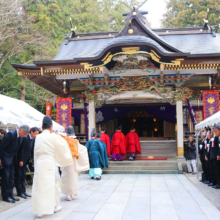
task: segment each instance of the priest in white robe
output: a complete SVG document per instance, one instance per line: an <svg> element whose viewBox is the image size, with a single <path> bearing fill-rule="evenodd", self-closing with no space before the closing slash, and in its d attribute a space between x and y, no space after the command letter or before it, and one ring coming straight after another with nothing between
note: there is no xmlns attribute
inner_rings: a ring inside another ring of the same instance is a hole
<svg viewBox="0 0 220 220"><path fill-rule="evenodd" d="M79 143L79 142L76 138L74 129L72 126L68 126L67 131L67 137L64 137L69 145L72 154L73 160L73 164L70 165L66 167L61 168L62 173L61 175L62 185L61 187L62 193L67 195L66 199L67 201L71 201L74 197L78 195L79 190L78 181L78 173L80 172L89 170L89 161L88 157L87 148Z"/></svg>
<svg viewBox="0 0 220 220"><path fill-rule="evenodd" d="M62 207L60 205L60 196L61 190L59 185L60 181L61 183L58 171L58 167L65 167L71 165L73 162L72 156L67 142L60 136L52 132L52 121L49 116L45 116L43 120L43 132L36 137L34 152L34 162L35 168L33 184L32 193L32 201L33 213L38 215L37 216L39 219L46 215L55 213L61 211Z"/></svg>

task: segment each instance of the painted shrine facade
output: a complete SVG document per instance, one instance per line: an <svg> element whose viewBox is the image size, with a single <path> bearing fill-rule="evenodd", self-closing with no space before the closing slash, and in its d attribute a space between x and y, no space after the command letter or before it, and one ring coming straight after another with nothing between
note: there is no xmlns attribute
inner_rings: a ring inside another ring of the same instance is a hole
<svg viewBox="0 0 220 220"><path fill-rule="evenodd" d="M17 70L19 75L23 75L36 84L50 91L60 97L72 97L75 106L78 106L85 102L95 101L96 106L101 106L105 104L123 103L126 100L138 100L142 103L156 102L174 104L179 100L186 102L187 99L194 100L199 100L203 90L215 89L219 90L220 73L219 75L220 55L220 34L215 32L215 28L206 24L202 27L162 29L155 29L151 30L146 24L145 13L133 8L129 13L125 13L126 16L124 28L118 32L104 32L98 33L78 34L73 29L72 33L66 35L66 41L62 43L59 52L53 60L34 61L32 65L11 64Z"/></svg>

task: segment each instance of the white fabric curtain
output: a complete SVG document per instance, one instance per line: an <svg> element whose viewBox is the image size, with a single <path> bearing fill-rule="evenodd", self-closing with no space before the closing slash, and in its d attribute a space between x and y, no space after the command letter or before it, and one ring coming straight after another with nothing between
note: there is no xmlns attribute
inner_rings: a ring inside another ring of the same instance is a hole
<svg viewBox="0 0 220 220"><path fill-rule="evenodd" d="M36 127L41 128L42 126L42 122L44 115L23 101L12 98L2 95L0 95L0 129L6 129L6 128L10 129L14 129L22 125L28 125L31 127ZM54 131L64 132L65 131L64 127L53 121L53 127Z"/></svg>
<svg viewBox="0 0 220 220"><path fill-rule="evenodd" d="M216 124L220 123L220 111L216 113L203 121L196 125L195 124L195 129L198 130L203 129L208 126L212 126Z"/></svg>

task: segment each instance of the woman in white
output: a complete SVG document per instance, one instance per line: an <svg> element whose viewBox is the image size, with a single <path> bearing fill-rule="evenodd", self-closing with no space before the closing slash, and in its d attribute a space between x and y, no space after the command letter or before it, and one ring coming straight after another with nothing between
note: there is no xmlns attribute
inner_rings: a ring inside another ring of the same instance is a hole
<svg viewBox="0 0 220 220"><path fill-rule="evenodd" d="M61 175L62 185L61 187L62 193L67 195L66 200L70 202L73 198L73 196L77 196L79 191L78 182L78 173L84 171L89 170L89 161L88 157L87 148L79 143L79 142L76 138L75 134L74 129L71 125L67 129L67 143L69 138L73 138L76 145L76 149L78 149L78 153L79 157L77 158L73 156L73 163L68 166L61 168L62 173Z"/></svg>

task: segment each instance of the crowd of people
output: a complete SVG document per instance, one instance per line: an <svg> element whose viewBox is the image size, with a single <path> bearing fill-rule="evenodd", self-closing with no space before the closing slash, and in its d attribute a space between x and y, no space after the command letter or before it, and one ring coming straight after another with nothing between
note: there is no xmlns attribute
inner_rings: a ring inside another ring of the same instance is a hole
<svg viewBox="0 0 220 220"><path fill-rule="evenodd" d="M114 161L119 160L123 160L123 156L127 154L128 159L134 160L137 153L141 153L139 138L132 127L130 132L125 137L121 130L121 126L117 129L110 144L110 138L106 133L106 126L104 125L100 131L96 132L95 128L92 129L91 138L84 146L80 144L75 135L74 128L69 126L66 134L54 133L53 130L52 120L49 116L45 116L42 123L42 132L36 127L31 128L27 125L23 125L16 129L6 132L1 131L0 148L1 184L1 194L4 202L14 203L22 198L25 199L32 196L32 200L33 211L39 219L46 215L61 211L60 200L60 193L66 194L66 200L71 201L74 196L78 195L78 173L89 170L89 175L92 179L101 180L101 176L103 168L108 166L109 156ZM32 195L29 195L26 191L26 173L27 165L30 160L34 168L34 174L32 190ZM15 186L18 195L14 196L13 190Z"/></svg>
<svg viewBox="0 0 220 220"><path fill-rule="evenodd" d="M199 181L215 189L220 189L220 134L220 125L216 124L212 129L209 127L205 127L205 129L201 132L200 133L202 141L199 145L198 154L200 161L202 165L202 179ZM187 143L184 147L185 153L185 157L187 161L187 172L190 173L195 174L197 173L196 160L196 146L192 136L191 137L190 135L189 140Z"/></svg>
<svg viewBox="0 0 220 220"><path fill-rule="evenodd" d="M1 129L0 148L1 184L1 194L4 202L14 203L20 200L18 197L25 199L31 196L26 191L26 170L28 162L31 161L34 168L34 174L32 190L32 200L33 211L39 219L46 215L61 211L60 200L60 193L66 194L66 200L71 201L74 196L78 195L78 173L89 170L89 174L92 179L100 180L103 168L108 166L108 162L110 155L113 161L119 160L123 160L123 156L127 154L130 160L134 160L137 153L141 153L140 147L139 138L132 128L126 138L121 131L121 125L115 133L110 144L110 138L106 133L106 126L104 125L100 131L96 132L95 127L92 131L91 138L86 144L86 146L81 145L76 138L73 126L68 126L66 135L53 132L52 120L49 116L45 116L42 123L42 132L36 127L31 128L27 125L23 125L16 129L6 132ZM13 192L14 185L17 192L17 198Z"/></svg>
<svg viewBox="0 0 220 220"><path fill-rule="evenodd" d="M137 153L141 154L141 148L138 135L132 126L129 133L125 136L122 132L122 128L121 124L114 134L110 142L110 137L106 133L106 127L104 124L101 129L98 133L95 132L95 128L93 128L91 134L91 138L86 144L89 156L90 167L89 174L92 179L100 180L101 178L103 168L106 167L108 168L108 162L109 158L114 161L122 161L125 155L126 155L128 159L133 161L136 157Z"/></svg>
<svg viewBox="0 0 220 220"><path fill-rule="evenodd" d="M98 133L94 128L90 134L91 138L86 144L86 146L81 145L77 139L73 127L69 126L66 134L54 133L53 130L52 120L49 116L45 116L42 123L42 132L36 127L31 128L27 125L20 126L20 128L5 132L1 131L0 142L0 147L1 185L3 201L13 203L20 200L18 197L25 199L31 195L27 194L25 182L26 178L26 167L30 158L33 163L34 171L34 175L32 192L32 200L33 211L39 219L48 214L56 213L62 210L60 203L60 193L66 194L66 200L71 201L73 197L78 195L79 190L78 183L78 173L89 170L90 179L101 180L103 168L108 167L109 158L114 161L122 161L125 155L130 160L134 160L137 153L141 153L141 149L138 135L132 127L126 136L121 132L122 128L120 125L111 139L106 133L106 128L105 124ZM220 145L219 141L220 133L220 125L214 125L213 130L206 128L201 134L202 141L200 145L198 154L201 160L203 172L201 182L216 189L220 189ZM189 141L185 146L185 155L187 162L188 173L197 174L196 161L196 147L193 141L193 137L189 137ZM17 192L17 197L14 196L13 191L14 185Z"/></svg>
<svg viewBox="0 0 220 220"><path fill-rule="evenodd" d="M39 134L39 129L35 127L30 129L28 125L23 125L18 129L12 130L4 134L4 136L1 140L0 147L0 153L1 175L1 183L3 201L14 203L21 200L13 195L13 187L16 186L17 196L26 199L31 196L26 193L25 181L26 179L26 166L29 160L29 158L33 157L34 143L37 134Z"/></svg>
<svg viewBox="0 0 220 220"><path fill-rule="evenodd" d="M200 158L200 160L202 164L202 170L203 170L201 182L215 189L220 189L220 139L219 141L220 135L220 124L216 124L212 129L208 127L204 129L204 130L201 134L202 141L199 145L199 150L198 154Z"/></svg>
<svg viewBox="0 0 220 220"><path fill-rule="evenodd" d="M113 135L110 145L110 139L106 133L105 135L106 127L104 126L102 127L101 132L101 141L103 141L107 146L108 156L110 157L111 154L111 160L116 161L122 161L125 155L126 155L127 159L131 161L135 160L137 154L141 154L141 147L138 134L134 131L134 127L132 125L130 131L126 136L122 133L122 128L121 124Z"/></svg>

